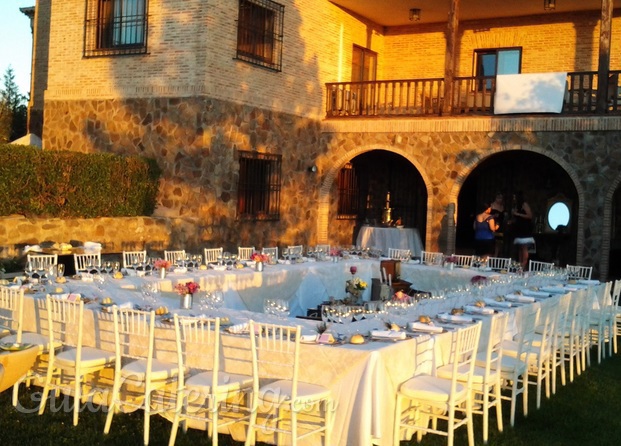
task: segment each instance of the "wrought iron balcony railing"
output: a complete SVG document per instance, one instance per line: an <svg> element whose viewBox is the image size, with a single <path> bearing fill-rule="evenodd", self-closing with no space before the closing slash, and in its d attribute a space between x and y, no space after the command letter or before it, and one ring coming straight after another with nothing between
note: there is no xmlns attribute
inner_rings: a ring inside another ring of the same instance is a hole
<svg viewBox="0 0 621 446"><path fill-rule="evenodd" d="M496 76L484 77L456 77L454 81L454 90L451 103L446 107L444 94L445 83L443 78L387 80L355 82L327 83L326 118L344 117L397 117L442 116L448 108L450 115L494 115L494 97L496 89ZM567 74L567 87L564 99L562 114L595 114L597 101L597 72L572 72ZM621 114L621 86L619 79L621 71L611 71L606 99L607 105L605 114Z"/></svg>

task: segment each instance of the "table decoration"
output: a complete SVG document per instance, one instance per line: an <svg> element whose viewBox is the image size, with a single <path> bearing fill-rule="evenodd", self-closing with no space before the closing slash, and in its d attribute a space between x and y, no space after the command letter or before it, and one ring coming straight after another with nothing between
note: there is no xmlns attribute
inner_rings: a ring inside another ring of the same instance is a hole
<svg viewBox="0 0 621 446"><path fill-rule="evenodd" d="M269 256L266 255L258 252L254 252L251 256L250 260L255 262L255 270L261 273L264 269L264 264L268 262L269 262Z"/></svg>
<svg viewBox="0 0 621 446"><path fill-rule="evenodd" d="M350 266L350 272L352 275L352 279L346 281L346 293L348 293L348 300L352 303L358 303L361 298L363 291L367 289L368 284L361 279L355 276L357 270L357 266Z"/></svg>
<svg viewBox="0 0 621 446"><path fill-rule="evenodd" d="M157 259L154 263L154 268L158 270L160 277L160 279L164 279L166 277L166 273L168 269L172 266L170 262L164 259Z"/></svg>
<svg viewBox="0 0 621 446"><path fill-rule="evenodd" d="M178 283L175 288L177 292L181 297L180 306L183 309L191 309L193 304L193 295L200 290L200 286L198 283L191 281L184 283Z"/></svg>
<svg viewBox="0 0 621 446"><path fill-rule="evenodd" d="M444 260L443 263L444 267L450 270L453 270L455 265L457 261L457 257L455 256L447 256L442 260Z"/></svg>

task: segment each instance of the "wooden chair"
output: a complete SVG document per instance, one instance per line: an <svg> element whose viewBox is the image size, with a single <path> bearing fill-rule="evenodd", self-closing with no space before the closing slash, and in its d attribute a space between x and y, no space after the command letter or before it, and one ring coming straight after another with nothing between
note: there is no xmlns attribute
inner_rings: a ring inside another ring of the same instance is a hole
<svg viewBox="0 0 621 446"><path fill-rule="evenodd" d="M74 264L76 273L82 272L91 273L97 268L101 268L101 252L93 253L74 254Z"/></svg>
<svg viewBox="0 0 621 446"><path fill-rule="evenodd" d="M219 248L205 248L204 251L205 264L213 263L217 263L218 259L222 260L223 250L222 246Z"/></svg>
<svg viewBox="0 0 621 446"><path fill-rule="evenodd" d="M176 381L179 374L178 353L180 349L180 342L178 337L175 341L176 349L175 361L165 361L157 358L154 343L155 311L147 312L113 306L113 312L115 347L115 363L114 382L104 430L104 434L109 433L114 415L121 407L128 407L134 410L139 409L144 409L144 422L143 439L146 446L149 442L150 420L151 415L162 412L175 410L176 404L169 405L163 404L168 399L163 396L161 407L156 410L152 408L151 400L154 390L165 391L166 386Z"/></svg>
<svg viewBox="0 0 621 446"><path fill-rule="evenodd" d="M190 317L181 317L175 314L174 319L176 335L180 340L180 353L178 361L181 368L188 373L187 377L179 373L177 385L177 402L170 436L169 445L174 445L179 424L183 423L183 430L187 430L186 420L193 420L208 424L208 433L214 446L218 446L218 429L232 424L246 421L250 417L248 407L233 403L233 399L243 400L252 388L253 380L252 376L224 372L220 367L221 344L220 337L220 318L210 319ZM245 411L242 417L240 411Z"/></svg>
<svg viewBox="0 0 621 446"><path fill-rule="evenodd" d="M77 425L82 398L87 398L94 395L96 391L85 394L82 389L86 381L86 377L113 365L115 356L113 352L83 346L83 330L84 304L82 300L72 301L52 297L48 294L46 298L48 323L50 338L50 345L60 345L58 352L55 348L50 349L46 376L38 414L43 415L50 390L57 390L69 393L73 391L74 400L73 411L73 426Z"/></svg>
<svg viewBox="0 0 621 446"><path fill-rule="evenodd" d="M469 446L474 446L473 409L473 402L472 389L476 355L481 331L481 322L462 328L453 333L452 350L448 365L444 367L444 377L427 374L417 375L401 384L398 389L396 400L393 442L394 446L399 446L402 430L416 432L419 443L424 433L430 433L448 437L448 446L453 446L455 430L463 425L467 426ZM421 415L431 417L431 426L427 424L417 423ZM438 426L437 419L447 421L446 430L442 430L442 426Z"/></svg>
<svg viewBox="0 0 621 446"><path fill-rule="evenodd" d="M253 382L251 413L246 443L247 446L254 445L256 440L256 431L277 433L276 444L284 444L284 435L290 437L286 444L296 445L300 439L315 436L324 436L324 444L330 444L333 412L330 390L322 386L299 381L299 358L301 327L283 326L260 323L250 320L248 329L256 336L250 336L252 356ZM269 411L266 418L259 419L260 409ZM313 444L319 444L318 439L314 439ZM306 417L313 417L312 423Z"/></svg>
<svg viewBox="0 0 621 446"><path fill-rule="evenodd" d="M185 260L186 256L186 254L185 250L165 250L164 253L164 259L169 262L173 265L176 265L179 260Z"/></svg>
<svg viewBox="0 0 621 446"><path fill-rule="evenodd" d="M130 268L136 265L145 263L147 259L147 254L146 249L142 251L123 251L123 268Z"/></svg>
<svg viewBox="0 0 621 446"><path fill-rule="evenodd" d="M249 260L251 259L252 255L255 251L254 245L253 247L238 247L238 260L242 261Z"/></svg>

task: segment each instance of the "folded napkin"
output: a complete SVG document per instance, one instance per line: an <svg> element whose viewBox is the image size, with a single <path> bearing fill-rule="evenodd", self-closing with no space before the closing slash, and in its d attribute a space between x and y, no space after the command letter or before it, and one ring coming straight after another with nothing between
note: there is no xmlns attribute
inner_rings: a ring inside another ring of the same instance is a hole
<svg viewBox="0 0 621 446"><path fill-rule="evenodd" d="M505 296L506 301L525 303L531 303L535 302L535 298L531 296L527 296L514 294L509 294Z"/></svg>
<svg viewBox="0 0 621 446"><path fill-rule="evenodd" d="M545 286L540 288L540 290L548 293L565 294L567 291L564 287L560 286Z"/></svg>
<svg viewBox="0 0 621 446"><path fill-rule="evenodd" d="M209 267L217 271L225 271L226 269L226 265L224 265L210 264Z"/></svg>
<svg viewBox="0 0 621 446"><path fill-rule="evenodd" d="M187 271L187 267L175 267L173 270L174 273L186 273Z"/></svg>
<svg viewBox="0 0 621 446"><path fill-rule="evenodd" d="M82 273L81 274L81 280L84 282L93 282L94 278L94 275L90 273L86 273L84 272Z"/></svg>
<svg viewBox="0 0 621 446"><path fill-rule="evenodd" d="M410 259L409 259L404 263L416 264L420 264L422 262L418 259L416 260Z"/></svg>
<svg viewBox="0 0 621 446"><path fill-rule="evenodd" d="M40 245L26 245L23 252L25 254L32 251L33 252L41 252L41 248Z"/></svg>
<svg viewBox="0 0 621 446"><path fill-rule="evenodd" d="M375 338L396 339L405 339L407 334L403 331L385 330L374 330L372 331L371 332L371 336Z"/></svg>
<svg viewBox="0 0 621 446"><path fill-rule="evenodd" d="M88 241L84 243L83 247L86 253L96 253L101 251L102 247L101 243Z"/></svg>
<svg viewBox="0 0 621 446"><path fill-rule="evenodd" d="M310 335L302 335L300 339L300 342L307 343L312 343L317 342L317 338L318 338L317 334L314 334Z"/></svg>
<svg viewBox="0 0 621 446"><path fill-rule="evenodd" d="M503 301L496 301L495 299L489 298L483 298L484 302L488 305L494 307L492 306L498 307L509 308L513 305L509 302Z"/></svg>
<svg viewBox="0 0 621 446"><path fill-rule="evenodd" d="M475 305L468 305L464 307L464 308L466 312L478 314L494 314L494 310L491 308L483 307L479 307Z"/></svg>
<svg viewBox="0 0 621 446"><path fill-rule="evenodd" d="M538 291L527 289L522 289L521 291L522 295L531 296L535 297L546 298L550 297L550 292L542 291Z"/></svg>
<svg viewBox="0 0 621 446"><path fill-rule="evenodd" d="M416 331L434 333L441 333L443 330L443 328L439 326L436 326L432 324L428 324L419 322L411 322L410 325L410 330L412 331Z"/></svg>
<svg viewBox="0 0 621 446"><path fill-rule="evenodd" d="M462 315L455 315L448 313L442 313L438 314L438 318L439 318L446 321L457 322L473 322L473 320L471 317Z"/></svg>
<svg viewBox="0 0 621 446"><path fill-rule="evenodd" d="M228 328L228 331L231 333L238 334L248 332L249 326L250 325L247 322L241 323L233 325Z"/></svg>
<svg viewBox="0 0 621 446"><path fill-rule="evenodd" d="M592 280L582 279L577 281L579 284L590 285L596 285L600 284L599 280Z"/></svg>
<svg viewBox="0 0 621 446"><path fill-rule="evenodd" d="M119 308L124 308L122 309L129 308L133 308L133 304L130 302L126 302L124 303L116 306Z"/></svg>

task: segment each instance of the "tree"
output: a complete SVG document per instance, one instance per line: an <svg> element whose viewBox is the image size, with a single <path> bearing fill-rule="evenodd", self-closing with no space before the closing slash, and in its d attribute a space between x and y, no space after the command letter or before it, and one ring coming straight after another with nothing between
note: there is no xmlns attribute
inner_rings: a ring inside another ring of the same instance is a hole
<svg viewBox="0 0 621 446"><path fill-rule="evenodd" d="M3 89L0 92L0 143L5 143L16 139L26 134L27 112L26 97L19 92L19 88L15 82L15 76L11 66L9 66L4 75Z"/></svg>

